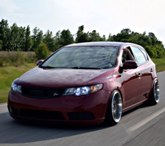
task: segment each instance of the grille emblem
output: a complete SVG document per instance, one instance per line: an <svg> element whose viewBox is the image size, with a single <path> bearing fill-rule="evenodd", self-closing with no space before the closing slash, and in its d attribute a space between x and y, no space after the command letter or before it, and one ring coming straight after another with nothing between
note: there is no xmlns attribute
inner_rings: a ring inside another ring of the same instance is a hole
<svg viewBox="0 0 165 146"><path fill-rule="evenodd" d="M53 93L53 96L58 96L58 93L54 92L56 93Z"/></svg>

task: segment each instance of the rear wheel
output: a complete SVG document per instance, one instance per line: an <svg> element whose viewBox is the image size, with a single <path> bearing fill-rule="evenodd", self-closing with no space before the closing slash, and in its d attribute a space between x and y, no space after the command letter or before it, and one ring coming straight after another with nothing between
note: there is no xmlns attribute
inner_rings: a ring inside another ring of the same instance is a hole
<svg viewBox="0 0 165 146"><path fill-rule="evenodd" d="M122 98L120 92L118 90L114 90L111 96L111 97L107 110L105 119L105 123L108 125L114 125L118 123L119 123L120 120L122 115Z"/></svg>
<svg viewBox="0 0 165 146"><path fill-rule="evenodd" d="M153 86L153 87L150 98L149 100L152 105L155 105L159 103L160 97L160 92L158 80L157 82L156 80Z"/></svg>

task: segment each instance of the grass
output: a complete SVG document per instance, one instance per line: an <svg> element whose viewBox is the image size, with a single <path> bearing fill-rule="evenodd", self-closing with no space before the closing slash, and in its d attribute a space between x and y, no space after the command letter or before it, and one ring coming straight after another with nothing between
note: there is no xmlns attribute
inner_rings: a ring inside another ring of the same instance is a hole
<svg viewBox="0 0 165 146"><path fill-rule="evenodd" d="M161 58L155 59L152 59L153 61L156 65L157 72L164 71L165 71L165 57Z"/></svg>
<svg viewBox="0 0 165 146"><path fill-rule="evenodd" d="M26 64L18 66L8 66L0 67L0 103L6 102L7 100L8 92L9 92L12 81L18 77L31 68L35 66L35 64L33 63L26 63Z"/></svg>

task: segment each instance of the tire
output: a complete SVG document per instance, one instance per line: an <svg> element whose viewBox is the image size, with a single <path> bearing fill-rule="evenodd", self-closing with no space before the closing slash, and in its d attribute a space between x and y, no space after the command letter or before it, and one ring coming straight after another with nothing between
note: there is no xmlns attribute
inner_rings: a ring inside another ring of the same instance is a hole
<svg viewBox="0 0 165 146"><path fill-rule="evenodd" d="M159 85L158 81L155 81L153 86L149 100L149 102L151 105L155 105L159 103L160 99L160 92Z"/></svg>
<svg viewBox="0 0 165 146"><path fill-rule="evenodd" d="M122 97L119 91L118 90L114 90L112 93L111 98L110 96L110 101L107 108L105 119L105 124L108 125L112 126L115 125L120 122L120 121L122 114Z"/></svg>

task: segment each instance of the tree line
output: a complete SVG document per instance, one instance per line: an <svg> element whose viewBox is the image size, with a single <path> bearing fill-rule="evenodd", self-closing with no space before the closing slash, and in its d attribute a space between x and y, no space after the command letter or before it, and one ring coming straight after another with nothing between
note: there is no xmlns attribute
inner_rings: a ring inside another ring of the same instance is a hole
<svg viewBox="0 0 165 146"><path fill-rule="evenodd" d="M131 31L130 29L124 29L115 35L111 35L110 33L107 39L104 34L102 37L95 29L91 32L84 32L84 25L78 27L77 33L74 35L71 33L69 29L65 29L61 31L59 31L54 35L53 36L53 32L49 30L44 34L43 31L36 27L32 30L31 29L29 25L27 27L17 26L16 22L13 25L9 26L8 21L3 19L0 22L0 51L36 51L37 48L42 44L46 45L49 51L54 51L59 48L65 45L73 43L85 42L96 41L116 41L129 42L136 43L143 46L152 58L160 58L164 56L165 56L165 49L162 42L158 40L154 33L150 32L147 35L145 32L141 34L141 33Z"/></svg>

